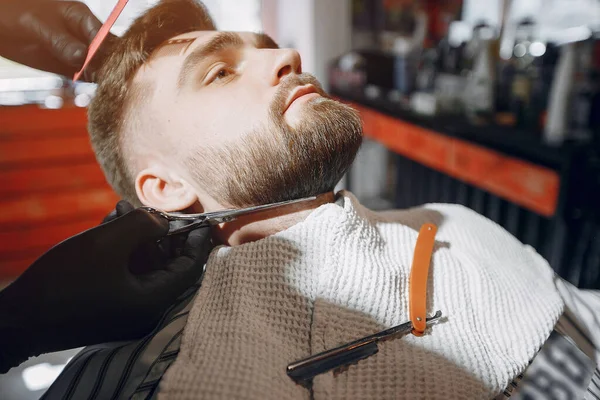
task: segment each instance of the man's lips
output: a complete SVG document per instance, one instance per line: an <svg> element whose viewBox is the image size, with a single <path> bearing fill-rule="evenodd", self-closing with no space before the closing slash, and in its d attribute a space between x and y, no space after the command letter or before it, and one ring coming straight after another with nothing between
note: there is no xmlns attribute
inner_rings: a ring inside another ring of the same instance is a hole
<svg viewBox="0 0 600 400"><path fill-rule="evenodd" d="M299 98L309 94L319 94L315 86L311 84L308 84L296 87L291 93L287 100L284 112L285 113L292 104Z"/></svg>

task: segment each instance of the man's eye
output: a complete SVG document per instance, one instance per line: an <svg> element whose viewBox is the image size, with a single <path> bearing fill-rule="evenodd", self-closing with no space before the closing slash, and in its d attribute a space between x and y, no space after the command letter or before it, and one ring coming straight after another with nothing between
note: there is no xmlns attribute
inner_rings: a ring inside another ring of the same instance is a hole
<svg viewBox="0 0 600 400"><path fill-rule="evenodd" d="M217 74L215 79L221 79L226 77L230 75L231 71L230 71L227 69L221 69Z"/></svg>
<svg viewBox="0 0 600 400"><path fill-rule="evenodd" d="M212 76L209 80L209 84L214 82L223 81L233 76L235 72L232 68L222 67L217 70Z"/></svg>

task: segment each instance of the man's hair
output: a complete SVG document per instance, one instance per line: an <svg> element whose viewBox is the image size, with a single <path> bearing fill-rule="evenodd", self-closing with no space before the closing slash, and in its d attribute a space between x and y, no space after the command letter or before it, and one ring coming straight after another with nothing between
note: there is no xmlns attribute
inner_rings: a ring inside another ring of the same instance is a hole
<svg viewBox="0 0 600 400"><path fill-rule="evenodd" d="M88 129L96 157L108 181L116 192L123 198L139 206L134 184L134 177L127 164L124 152L124 132L127 128L131 106L140 102L146 92L132 83L135 73L148 59L154 50L168 39L187 32L203 30L214 30L215 26L205 7L199 2L192 0L163 0L135 20L125 34L120 38L116 38L107 43L111 53L100 68L97 79L98 85L95 96L88 110Z"/></svg>

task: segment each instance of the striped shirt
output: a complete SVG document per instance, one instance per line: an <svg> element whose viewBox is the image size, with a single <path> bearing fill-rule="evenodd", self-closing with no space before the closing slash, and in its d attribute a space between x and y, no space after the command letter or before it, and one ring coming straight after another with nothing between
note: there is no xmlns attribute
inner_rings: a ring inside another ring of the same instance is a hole
<svg viewBox="0 0 600 400"><path fill-rule="evenodd" d="M199 287L198 283L190 288L170 307L154 330L146 336L136 341L112 343L87 347L77 354L42 398L47 400L58 399L156 399L160 380L167 369L175 359L179 351L182 333L186 323L188 314Z"/></svg>
<svg viewBox="0 0 600 400"><path fill-rule="evenodd" d="M159 383L165 372L175 359L179 351L182 333L186 323L188 314L200 285L197 284L186 291L165 314L156 328L148 335L136 341L105 344L85 348L70 362L59 377L41 399L132 399L137 400L157 398ZM600 291L582 291L562 281L561 293L566 305L566 309L555 330L569 336L578 348L584 349L586 354L591 354L596 365L592 369L593 376L583 389L586 400L600 400ZM534 384L533 390L540 397L529 397L524 394L531 384L524 386L526 372L516 377L496 399L524 399L581 398L558 395L554 392L557 388L549 384Z"/></svg>

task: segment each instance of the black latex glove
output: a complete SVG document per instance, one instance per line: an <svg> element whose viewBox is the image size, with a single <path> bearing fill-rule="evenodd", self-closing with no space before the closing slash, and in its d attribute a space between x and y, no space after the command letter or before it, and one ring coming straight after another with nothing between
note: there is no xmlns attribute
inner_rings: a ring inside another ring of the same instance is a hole
<svg viewBox="0 0 600 400"><path fill-rule="evenodd" d="M209 228L200 229L178 238L184 247L171 246L165 250L164 244L173 244L170 237L163 239L160 248L156 242L168 232L168 222L139 208L58 244L33 263L18 279L0 293L0 374L30 357L44 353L105 342L134 339L148 333L156 324L164 312L178 296L199 279L210 250ZM118 215L133 207L122 201L117 208ZM143 264L149 261L154 264L149 267Z"/></svg>
<svg viewBox="0 0 600 400"><path fill-rule="evenodd" d="M102 25L85 4L77 1L43 0L0 0L0 56L34 68L56 73L70 77L81 68L86 56L88 46ZM86 68L84 79L93 82L94 68L102 57L102 46L95 56L91 65Z"/></svg>

